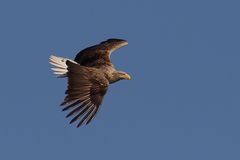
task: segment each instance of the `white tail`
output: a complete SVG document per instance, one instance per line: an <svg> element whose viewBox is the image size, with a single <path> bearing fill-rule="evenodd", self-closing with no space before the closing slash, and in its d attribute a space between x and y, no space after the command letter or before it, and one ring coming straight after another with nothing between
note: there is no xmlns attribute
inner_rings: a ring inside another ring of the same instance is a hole
<svg viewBox="0 0 240 160"><path fill-rule="evenodd" d="M70 62L77 63L74 61L66 58L60 57L56 57L58 56L51 55L49 58L50 62L49 63L53 65L56 68L50 68L54 71L53 73L57 75L58 78L62 78L67 76L66 74L68 71L66 63L67 60L72 61Z"/></svg>

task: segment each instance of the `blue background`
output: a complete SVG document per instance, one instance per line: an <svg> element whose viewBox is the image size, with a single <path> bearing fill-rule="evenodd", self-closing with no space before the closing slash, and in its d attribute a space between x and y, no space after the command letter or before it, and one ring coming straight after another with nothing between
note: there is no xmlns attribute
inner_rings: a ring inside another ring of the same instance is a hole
<svg viewBox="0 0 240 160"><path fill-rule="evenodd" d="M0 70L1 75L0 140L0 159L5 160L21 159L30 160L56 159L60 160L73 159L107 159L111 160L134 159L144 160L153 159L176 160L240 160L240 115L240 46L240 18L239 1L205 0L200 1L156 0L127 0L115 1L111 0L33 1L0 0L0 53L1 57ZM132 81L121 81L111 86L105 98L100 112L92 124L78 129L68 125L69 119L64 118L65 114L58 105L63 101L66 85L66 79L56 79L52 74L48 60L49 55L53 54L70 58L74 58L77 52L84 48L98 43L109 38L121 38L129 41L129 45L119 50L112 55L112 60L116 67L131 74L133 78Z"/></svg>

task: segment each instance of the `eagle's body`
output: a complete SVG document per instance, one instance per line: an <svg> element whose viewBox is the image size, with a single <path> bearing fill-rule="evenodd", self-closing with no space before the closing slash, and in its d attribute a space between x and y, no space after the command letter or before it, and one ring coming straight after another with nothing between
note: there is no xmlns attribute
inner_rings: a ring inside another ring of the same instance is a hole
<svg viewBox="0 0 240 160"><path fill-rule="evenodd" d="M72 123L81 118L82 118L76 127L78 127L84 123L88 124L94 119L98 111L102 101L103 97L107 91L109 84L110 84L123 79L132 79L129 75L124 72L116 70L114 66L111 62L110 57L111 53L117 49L128 44L127 41L119 39L109 39L106 41L102 42L99 44L85 49L79 52L75 57L74 61L66 58L58 57L54 56L50 56L50 63L57 68L52 68L59 77L68 77L68 88L66 91L67 96L66 96L64 101L61 105L67 106L63 110L73 109L67 116L68 117L73 115L77 115L69 122Z"/></svg>

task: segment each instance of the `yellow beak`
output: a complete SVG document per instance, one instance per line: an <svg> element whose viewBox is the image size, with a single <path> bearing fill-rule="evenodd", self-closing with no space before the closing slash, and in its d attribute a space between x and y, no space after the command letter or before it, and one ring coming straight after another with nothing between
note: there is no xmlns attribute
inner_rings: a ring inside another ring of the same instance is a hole
<svg viewBox="0 0 240 160"><path fill-rule="evenodd" d="M125 74L124 78L128 80L131 80L131 76L129 74Z"/></svg>

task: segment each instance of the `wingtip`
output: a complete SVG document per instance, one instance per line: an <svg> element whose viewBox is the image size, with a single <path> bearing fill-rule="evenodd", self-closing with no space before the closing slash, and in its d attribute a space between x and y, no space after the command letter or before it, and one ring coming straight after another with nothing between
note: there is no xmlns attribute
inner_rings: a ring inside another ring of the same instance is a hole
<svg viewBox="0 0 240 160"><path fill-rule="evenodd" d="M74 118L68 123L71 124L73 123L78 119Z"/></svg>
<svg viewBox="0 0 240 160"><path fill-rule="evenodd" d="M79 122L81 123L78 123L77 128L78 128L83 125L83 122Z"/></svg>

